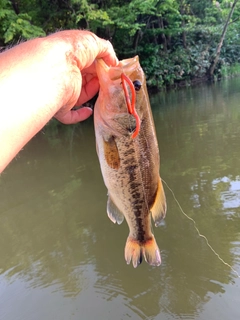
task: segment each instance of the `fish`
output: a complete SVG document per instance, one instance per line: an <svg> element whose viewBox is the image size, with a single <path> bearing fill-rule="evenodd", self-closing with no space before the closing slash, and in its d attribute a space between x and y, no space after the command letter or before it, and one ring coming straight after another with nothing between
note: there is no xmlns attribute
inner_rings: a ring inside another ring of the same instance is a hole
<svg viewBox="0 0 240 320"><path fill-rule="evenodd" d="M104 182L108 191L107 208L107 215L113 223L121 224L125 218L129 228L129 233L125 247L125 259L128 264L132 263L135 268L142 262L143 258L150 266L159 266L161 262L160 251L152 231L152 217L157 227L165 217L167 208L166 199L160 175L160 157L158 143L146 83L145 75L139 61L139 56L131 58L122 60L114 67L108 66L101 58L94 61L100 86L98 97L94 107L94 125L97 153Z"/></svg>

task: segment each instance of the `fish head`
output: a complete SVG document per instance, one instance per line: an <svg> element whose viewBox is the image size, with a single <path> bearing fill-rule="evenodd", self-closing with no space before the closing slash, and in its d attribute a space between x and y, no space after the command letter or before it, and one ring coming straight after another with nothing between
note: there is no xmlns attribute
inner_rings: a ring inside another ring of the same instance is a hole
<svg viewBox="0 0 240 320"><path fill-rule="evenodd" d="M128 107L126 101L126 93L123 88L122 74L128 77L133 84L136 96L135 108L140 120L143 118L144 110L146 107L146 102L148 105L148 96L146 86L146 82L144 73L140 65L138 55L132 58L121 60L118 65L113 67L109 66L101 59L97 59L95 63L97 75L100 83L100 89L98 98L95 107L96 114L95 117L98 118L98 124L103 123L109 127L113 127L120 134L129 134L129 127L135 127L135 118L129 115ZM132 100L132 92L129 86L127 84L126 88L129 99Z"/></svg>

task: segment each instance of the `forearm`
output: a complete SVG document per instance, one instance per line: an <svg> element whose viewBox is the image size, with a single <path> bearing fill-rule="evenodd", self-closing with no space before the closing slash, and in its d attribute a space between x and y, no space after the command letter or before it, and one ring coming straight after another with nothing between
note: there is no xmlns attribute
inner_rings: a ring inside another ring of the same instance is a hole
<svg viewBox="0 0 240 320"><path fill-rule="evenodd" d="M5 52L0 55L0 161L0 173L11 160L22 148L55 114L63 105L69 102L72 92L66 95L66 88L70 80L68 75L72 72L78 73L79 85L81 89L81 74L75 66L71 56L72 49L70 44L53 39L42 38L23 43ZM50 40L55 41L55 45L50 45ZM11 126L8 125L11 121Z"/></svg>
<svg viewBox="0 0 240 320"><path fill-rule="evenodd" d="M54 116L60 121L66 124L76 123L89 117L93 113L91 108L81 108L77 110L71 110L74 105L79 106L93 97L99 89L99 84L94 63L95 59L103 59L106 64L114 66L119 63L111 43L98 37L89 31L67 30L58 32L44 38L32 40L21 44L5 52L0 55L0 173L29 140Z"/></svg>

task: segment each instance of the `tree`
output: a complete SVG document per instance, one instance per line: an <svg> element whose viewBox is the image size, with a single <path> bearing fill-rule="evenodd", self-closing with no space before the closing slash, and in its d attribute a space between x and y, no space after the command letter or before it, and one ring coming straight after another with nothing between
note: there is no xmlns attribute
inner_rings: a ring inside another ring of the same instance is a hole
<svg viewBox="0 0 240 320"><path fill-rule="evenodd" d="M40 27L33 24L31 16L29 14L19 11L19 7L16 1L11 2L7 0L0 0L0 45L6 44L10 42L16 42L22 39L29 39L34 37L46 35L45 34L44 30Z"/></svg>
<svg viewBox="0 0 240 320"><path fill-rule="evenodd" d="M239 0L236 0L232 3L230 11L223 29L220 39L219 43L216 50L215 57L210 67L209 72L209 76L212 80L216 66L219 60L220 55L222 46L223 44L224 39L226 35L227 30L233 14L235 8L238 1Z"/></svg>

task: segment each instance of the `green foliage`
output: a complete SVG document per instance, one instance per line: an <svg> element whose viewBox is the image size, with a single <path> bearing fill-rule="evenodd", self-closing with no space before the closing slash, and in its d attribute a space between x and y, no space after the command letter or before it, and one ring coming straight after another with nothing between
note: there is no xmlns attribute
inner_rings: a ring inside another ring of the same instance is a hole
<svg viewBox="0 0 240 320"><path fill-rule="evenodd" d="M143 53L139 53L142 57L142 65L144 69L147 76L148 85L157 87L166 86L172 86L177 83L183 81L188 84L194 79L204 77L208 69L210 64L209 59L209 51L207 46L201 45L197 45L189 47L187 51L184 48L178 47L175 50L164 53L161 51L161 47L157 48L156 46L149 47L149 44L145 49L143 46Z"/></svg>
<svg viewBox="0 0 240 320"><path fill-rule="evenodd" d="M120 59L138 54L147 77L148 85L159 87L165 87L183 81L187 83L197 77L205 77L214 58L224 25L231 7L231 0L214 1L210 0L130 0L126 1L120 0L60 0L56 1L40 0L24 0L18 1L0 0L0 45L4 45L10 42L16 42L20 39L28 39L50 33L57 30L86 28L93 31L103 38L110 39ZM237 4L226 36L224 40L218 64L215 71L216 75L221 73L224 66L228 66L239 62L240 42L238 31L240 27L240 11L239 4Z"/></svg>
<svg viewBox="0 0 240 320"><path fill-rule="evenodd" d="M39 36L46 35L42 28L36 26L31 23L31 17L27 13L23 13L17 14L15 12L11 7L10 2L6 0L1 0L0 3L0 42L7 44L11 41L17 41L20 39L28 39Z"/></svg>
<svg viewBox="0 0 240 320"><path fill-rule="evenodd" d="M107 13L107 12L99 8L97 4L93 3L89 3L89 1L85 0L73 0L72 3L75 9L74 8L75 11L72 16L75 22L75 26L83 20L85 20L88 27L92 26L91 27L92 32L96 32L98 27L107 26L105 25L112 24L112 22Z"/></svg>
<svg viewBox="0 0 240 320"><path fill-rule="evenodd" d="M222 77L225 78L233 77L235 76L239 76L240 74L240 63L235 63L231 65L225 64L222 65L221 68L220 72Z"/></svg>
<svg viewBox="0 0 240 320"><path fill-rule="evenodd" d="M206 25L216 25L222 22L223 20L223 13L221 9L216 7L217 6L213 6L205 8L205 16L203 20L203 23Z"/></svg>

